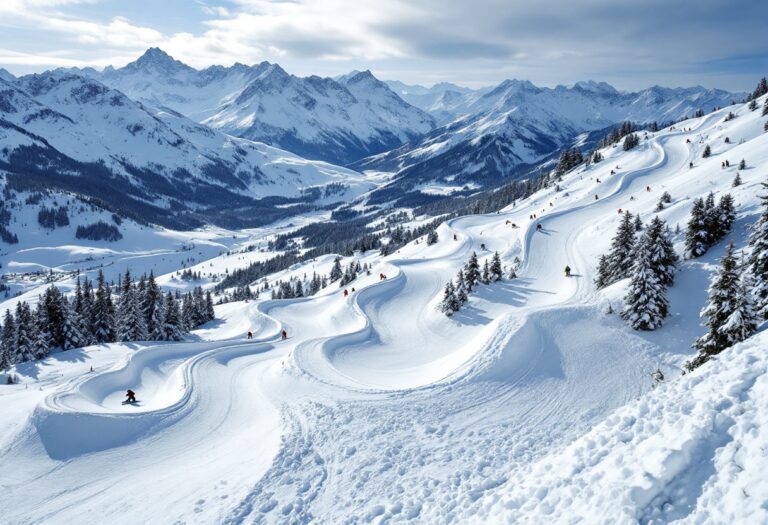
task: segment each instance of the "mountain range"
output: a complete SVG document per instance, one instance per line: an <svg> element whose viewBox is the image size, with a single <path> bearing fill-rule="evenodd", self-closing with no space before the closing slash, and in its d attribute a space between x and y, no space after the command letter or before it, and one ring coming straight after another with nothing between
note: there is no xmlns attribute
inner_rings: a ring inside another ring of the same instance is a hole
<svg viewBox="0 0 768 525"><path fill-rule="evenodd" d="M260 225L310 209L327 209L361 199L371 205L403 205L471 192L523 176L564 149L578 143L587 148L619 122L667 122L743 99L744 94L695 87L670 89L657 86L637 92L622 92L605 83L580 82L572 86L540 87L528 81L507 80L492 88L471 89L444 82L429 88L379 80L369 71L356 71L334 78L298 77L269 62L195 69L152 47L136 60L121 68L62 69L18 77L0 70L0 167L12 185L78 192L135 218L183 228L205 224Z"/></svg>

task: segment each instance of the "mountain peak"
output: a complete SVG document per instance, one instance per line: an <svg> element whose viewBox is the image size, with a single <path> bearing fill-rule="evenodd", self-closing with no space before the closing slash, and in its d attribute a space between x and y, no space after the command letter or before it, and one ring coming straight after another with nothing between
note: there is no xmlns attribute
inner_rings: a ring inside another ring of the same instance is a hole
<svg viewBox="0 0 768 525"><path fill-rule="evenodd" d="M1 79L7 82L14 82L16 79L16 77L6 70L2 68L0 68L0 79Z"/></svg>
<svg viewBox="0 0 768 525"><path fill-rule="evenodd" d="M592 80L585 81L580 81L575 83L573 87L576 89L580 89L584 91L595 93L606 94L614 94L619 92L613 87L609 84L605 82L596 82Z"/></svg>
<svg viewBox="0 0 768 525"><path fill-rule="evenodd" d="M194 69L175 59L158 47L151 47L140 57L135 61L125 66L125 69L148 69L156 72L175 73L181 71L189 71Z"/></svg>

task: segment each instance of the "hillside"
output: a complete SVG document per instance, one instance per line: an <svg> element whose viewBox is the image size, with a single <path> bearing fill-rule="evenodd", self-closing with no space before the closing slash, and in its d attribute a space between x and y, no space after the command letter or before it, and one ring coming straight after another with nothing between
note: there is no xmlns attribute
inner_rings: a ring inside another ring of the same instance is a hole
<svg viewBox="0 0 768 525"><path fill-rule="evenodd" d="M395 150L357 162L353 166L362 170L384 170L396 172L394 186L406 191L421 184L441 185L459 188L472 183L484 186L497 184L506 179L519 176L562 149L583 142L586 134L597 132L604 134L605 130L626 120L638 124L674 122L702 111L707 112L745 98L743 93L734 94L719 90L708 90L700 87L670 89L657 86L637 92L620 92L606 83L580 82L571 87L541 88L528 81L506 80L490 91L470 91L453 97L450 121L420 139Z"/></svg>
<svg viewBox="0 0 768 525"><path fill-rule="evenodd" d="M765 487L759 476L766 406L760 402L768 368L761 332L681 379L681 365L695 354L689 345L704 332L699 319L709 281L729 240L744 248L749 227L761 211L758 197L768 174L768 135L761 112L737 105L640 136L640 145L626 152L618 145L602 149L604 161L567 172L559 182L492 214L455 217L438 226L436 243L420 238L384 257L374 249L341 259L371 267L341 288L335 281L308 298L236 300L216 307L217 319L181 343L115 343L53 354L44 361L17 364L11 371L21 383L0 388L0 405L7 419L0 441L0 467L7 474L0 500L10 523L134 522L239 523L327 522L432 523L446 522L757 523L766 522ZM734 195L737 219L731 232L702 257L679 262L675 283L669 290L670 315L658 331L633 331L615 312L622 310L627 278L599 291L594 286L598 257L607 251L625 209L639 215L647 226L654 214L667 222L675 249L681 254L693 200L709 193ZM445 287L475 251L481 264L499 252L504 276L499 282L478 285L462 308L449 318L437 310ZM254 288L331 272L333 255L297 264L252 283ZM243 252L193 262L195 271L243 265L264 254L239 244ZM127 407L119 403L127 387L136 390L141 404ZM659 367L667 379L655 388L651 373ZM672 202L654 212L664 191ZM517 277L508 278L517 256ZM738 170L742 185L731 186Z"/></svg>
<svg viewBox="0 0 768 525"><path fill-rule="evenodd" d="M177 227L193 227L208 223L227 225L265 224L294 213L278 206L291 204L305 210L352 198L372 188L374 184L358 173L322 162L308 161L293 154L259 143L226 135L167 110L155 110L133 101L120 92L89 78L65 72L50 72L20 77L11 83L0 79L0 170L5 171L12 187L19 189L57 189L76 192L99 200L106 206L141 220Z"/></svg>

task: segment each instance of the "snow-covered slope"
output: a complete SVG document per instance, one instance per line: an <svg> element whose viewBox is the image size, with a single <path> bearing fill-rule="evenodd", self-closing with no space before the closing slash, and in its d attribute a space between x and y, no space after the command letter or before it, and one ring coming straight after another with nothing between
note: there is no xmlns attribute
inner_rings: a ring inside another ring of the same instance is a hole
<svg viewBox="0 0 768 525"><path fill-rule="evenodd" d="M226 135L168 110L155 110L133 101L120 92L87 77L61 71L21 77L12 84L0 79L0 168L13 174L16 185L28 186L35 184L80 192L97 198L127 212L132 209L141 219L164 223L198 224L203 221L236 224L239 219L232 213L257 206L255 199L274 196L299 202L319 204L348 199L370 189L373 185L357 172L317 161L308 161L290 153L259 143ZM274 214L268 205L263 213ZM256 219L253 224L268 222Z"/></svg>
<svg viewBox="0 0 768 525"><path fill-rule="evenodd" d="M708 90L702 87L669 89L656 86L636 93L619 92L606 83L580 82L572 87L559 86L553 89L537 87L529 81L507 80L488 92L469 92L452 97L451 113L458 119L432 131L420 140L397 149L356 163L357 168L398 171L404 185L422 184L433 181L440 183L453 182L456 187L471 182L487 183L518 174L545 158L578 141L578 135L604 129L623 121L639 123L674 121L695 114L697 110L711 111L714 107L723 107L743 98L744 94L734 94L719 90Z"/></svg>
<svg viewBox="0 0 768 525"><path fill-rule="evenodd" d="M734 194L738 218L730 238L743 246L747 226L758 216L760 185L768 176L768 138L760 112L739 105L650 134L632 152L608 147L603 162L565 174L559 191L549 187L497 213L451 219L438 228L438 243L413 242L385 258L373 251L344 259L373 264L372 272L348 284L357 290L346 298L334 283L314 297L232 303L217 308L219 319L196 333L202 339L164 345L108 345L52 355L46 361L15 366L22 384L0 387L0 407L5 417L0 439L0 468L4 473L0 504L9 523L361 523L668 523L764 523L768 494L761 478L768 407L763 401L768 364L763 333L680 380L678 366L692 355L690 344L703 330L698 317L722 244L697 261L684 261L669 294L671 315L657 332L633 332L619 316L605 313L609 301L618 312L626 281L599 292L593 286L597 256L606 251L620 218L617 209L629 209L648 222L663 191L670 192L673 201L657 214L672 226L685 224L693 199L711 192ZM444 286L474 251L482 262L498 250L506 266L520 256L519 278L477 288L463 309L449 319L436 310ZM333 257L322 257L268 277L269 281L328 271ZM118 403L126 388L134 389L143 404L126 408ZM650 372L663 368L668 382L653 391ZM740 158L747 160L740 187L730 188ZM249 328L256 332L253 342L242 337ZM566 263L574 270L571 278L562 277ZM673 234L679 252L684 235ZM701 158L708 143L714 155ZM737 118L723 121L730 110Z"/></svg>
<svg viewBox="0 0 768 525"><path fill-rule="evenodd" d="M100 81L123 92L133 99L151 106L170 108L190 118L227 133L281 147L304 157L343 164L396 147L429 131L434 127L434 120L426 113L406 103L368 72L348 75L338 80L314 76L302 78L288 74L278 65L265 62L252 66L237 64L230 67L213 66L201 71L189 67L153 47L137 60L120 69L108 68L100 73L93 71L88 72Z"/></svg>

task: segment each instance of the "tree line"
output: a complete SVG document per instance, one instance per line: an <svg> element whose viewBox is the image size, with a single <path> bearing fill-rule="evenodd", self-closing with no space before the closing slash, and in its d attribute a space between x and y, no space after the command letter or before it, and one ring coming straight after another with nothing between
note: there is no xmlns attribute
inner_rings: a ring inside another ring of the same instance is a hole
<svg viewBox="0 0 768 525"><path fill-rule="evenodd" d="M137 341L179 341L189 331L215 318L214 307L210 292L205 293L199 287L186 294L162 292L152 273L134 282L128 269L116 287L106 283L102 271L99 272L96 284L86 278L82 281L78 278L74 296L69 298L53 285L45 290L34 309L26 302L20 301L13 312L7 309L0 330L0 369L25 361L43 359L54 349L68 350L94 344Z"/></svg>

